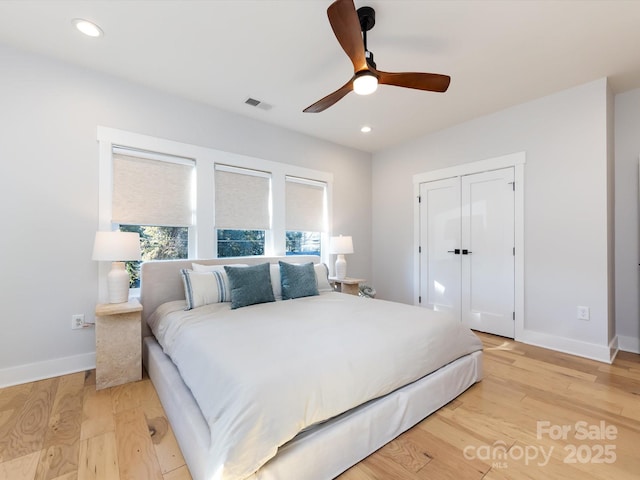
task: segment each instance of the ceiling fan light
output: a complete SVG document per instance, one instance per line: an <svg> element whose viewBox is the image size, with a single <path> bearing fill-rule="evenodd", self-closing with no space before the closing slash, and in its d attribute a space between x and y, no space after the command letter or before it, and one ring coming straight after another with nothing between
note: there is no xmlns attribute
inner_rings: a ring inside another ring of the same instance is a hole
<svg viewBox="0 0 640 480"><path fill-rule="evenodd" d="M359 95L368 95L376 91L378 84L378 80L376 76L368 72L360 75L353 81L354 92Z"/></svg>

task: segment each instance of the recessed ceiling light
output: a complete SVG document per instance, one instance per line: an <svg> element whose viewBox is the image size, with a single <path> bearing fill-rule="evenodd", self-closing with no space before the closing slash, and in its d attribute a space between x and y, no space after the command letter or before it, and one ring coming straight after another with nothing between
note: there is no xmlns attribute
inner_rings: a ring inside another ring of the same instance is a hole
<svg viewBox="0 0 640 480"><path fill-rule="evenodd" d="M84 19L77 18L72 20L72 22L79 31L88 36L93 37L99 37L103 35L102 29L97 25L89 21Z"/></svg>
<svg viewBox="0 0 640 480"><path fill-rule="evenodd" d="M372 131L372 128L370 126L364 125L366 126L362 126L360 130L363 133L368 133Z"/></svg>

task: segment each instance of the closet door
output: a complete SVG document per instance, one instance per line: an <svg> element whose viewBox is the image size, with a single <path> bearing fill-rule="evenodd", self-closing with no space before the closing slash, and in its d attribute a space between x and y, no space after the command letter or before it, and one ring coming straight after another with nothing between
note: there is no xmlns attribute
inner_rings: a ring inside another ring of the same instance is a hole
<svg viewBox="0 0 640 480"><path fill-rule="evenodd" d="M455 318L460 318L460 263L461 259L460 250L460 181L459 177L424 183L420 185L420 251L420 297L421 305L434 310L450 312Z"/></svg>
<svg viewBox="0 0 640 480"><path fill-rule="evenodd" d="M470 175L461 177L461 243L462 247L461 264L461 321L472 329L514 338L514 193L513 187L514 177L513 167L499 170Z"/></svg>
<svg viewBox="0 0 640 480"><path fill-rule="evenodd" d="M492 171L424 183L420 185L420 304L433 310L446 311L472 329L513 338L515 333L514 322L515 287L514 254L514 168Z"/></svg>

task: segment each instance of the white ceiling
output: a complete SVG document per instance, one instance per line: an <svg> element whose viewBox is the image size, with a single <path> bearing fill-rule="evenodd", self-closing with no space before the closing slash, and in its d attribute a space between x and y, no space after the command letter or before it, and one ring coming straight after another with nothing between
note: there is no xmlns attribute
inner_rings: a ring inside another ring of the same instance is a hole
<svg viewBox="0 0 640 480"><path fill-rule="evenodd" d="M436 1L356 0L356 7L368 5L376 9L376 25L368 34L368 44L380 69L387 71L421 71L448 74L453 78L449 90L444 95L383 85L372 96L360 97L352 93L323 113L302 113L303 109L344 84L352 76L352 65L334 37L326 15L330 0L198 0L124 0L114 1L0 0L0 42L105 72L216 107L369 152L373 152L467 120L605 76L616 93L640 87L640 1L592 0L587 1L459 0ZM86 18L99 24L106 34L98 39L86 38L72 27L72 18ZM250 96L274 106L268 112L243 103ZM374 129L369 135L358 132L365 123Z"/></svg>

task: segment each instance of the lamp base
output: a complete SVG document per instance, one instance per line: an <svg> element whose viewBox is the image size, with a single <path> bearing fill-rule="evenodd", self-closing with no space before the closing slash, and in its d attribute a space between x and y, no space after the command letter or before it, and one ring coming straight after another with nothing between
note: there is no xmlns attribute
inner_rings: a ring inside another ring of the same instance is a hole
<svg viewBox="0 0 640 480"><path fill-rule="evenodd" d="M347 269L347 263L345 258L343 254L338 254L335 264L335 275L337 279L341 280L346 277Z"/></svg>
<svg viewBox="0 0 640 480"><path fill-rule="evenodd" d="M129 275L126 270L124 262L112 262L112 267L107 276L109 303L124 303L128 301L129 293Z"/></svg>

